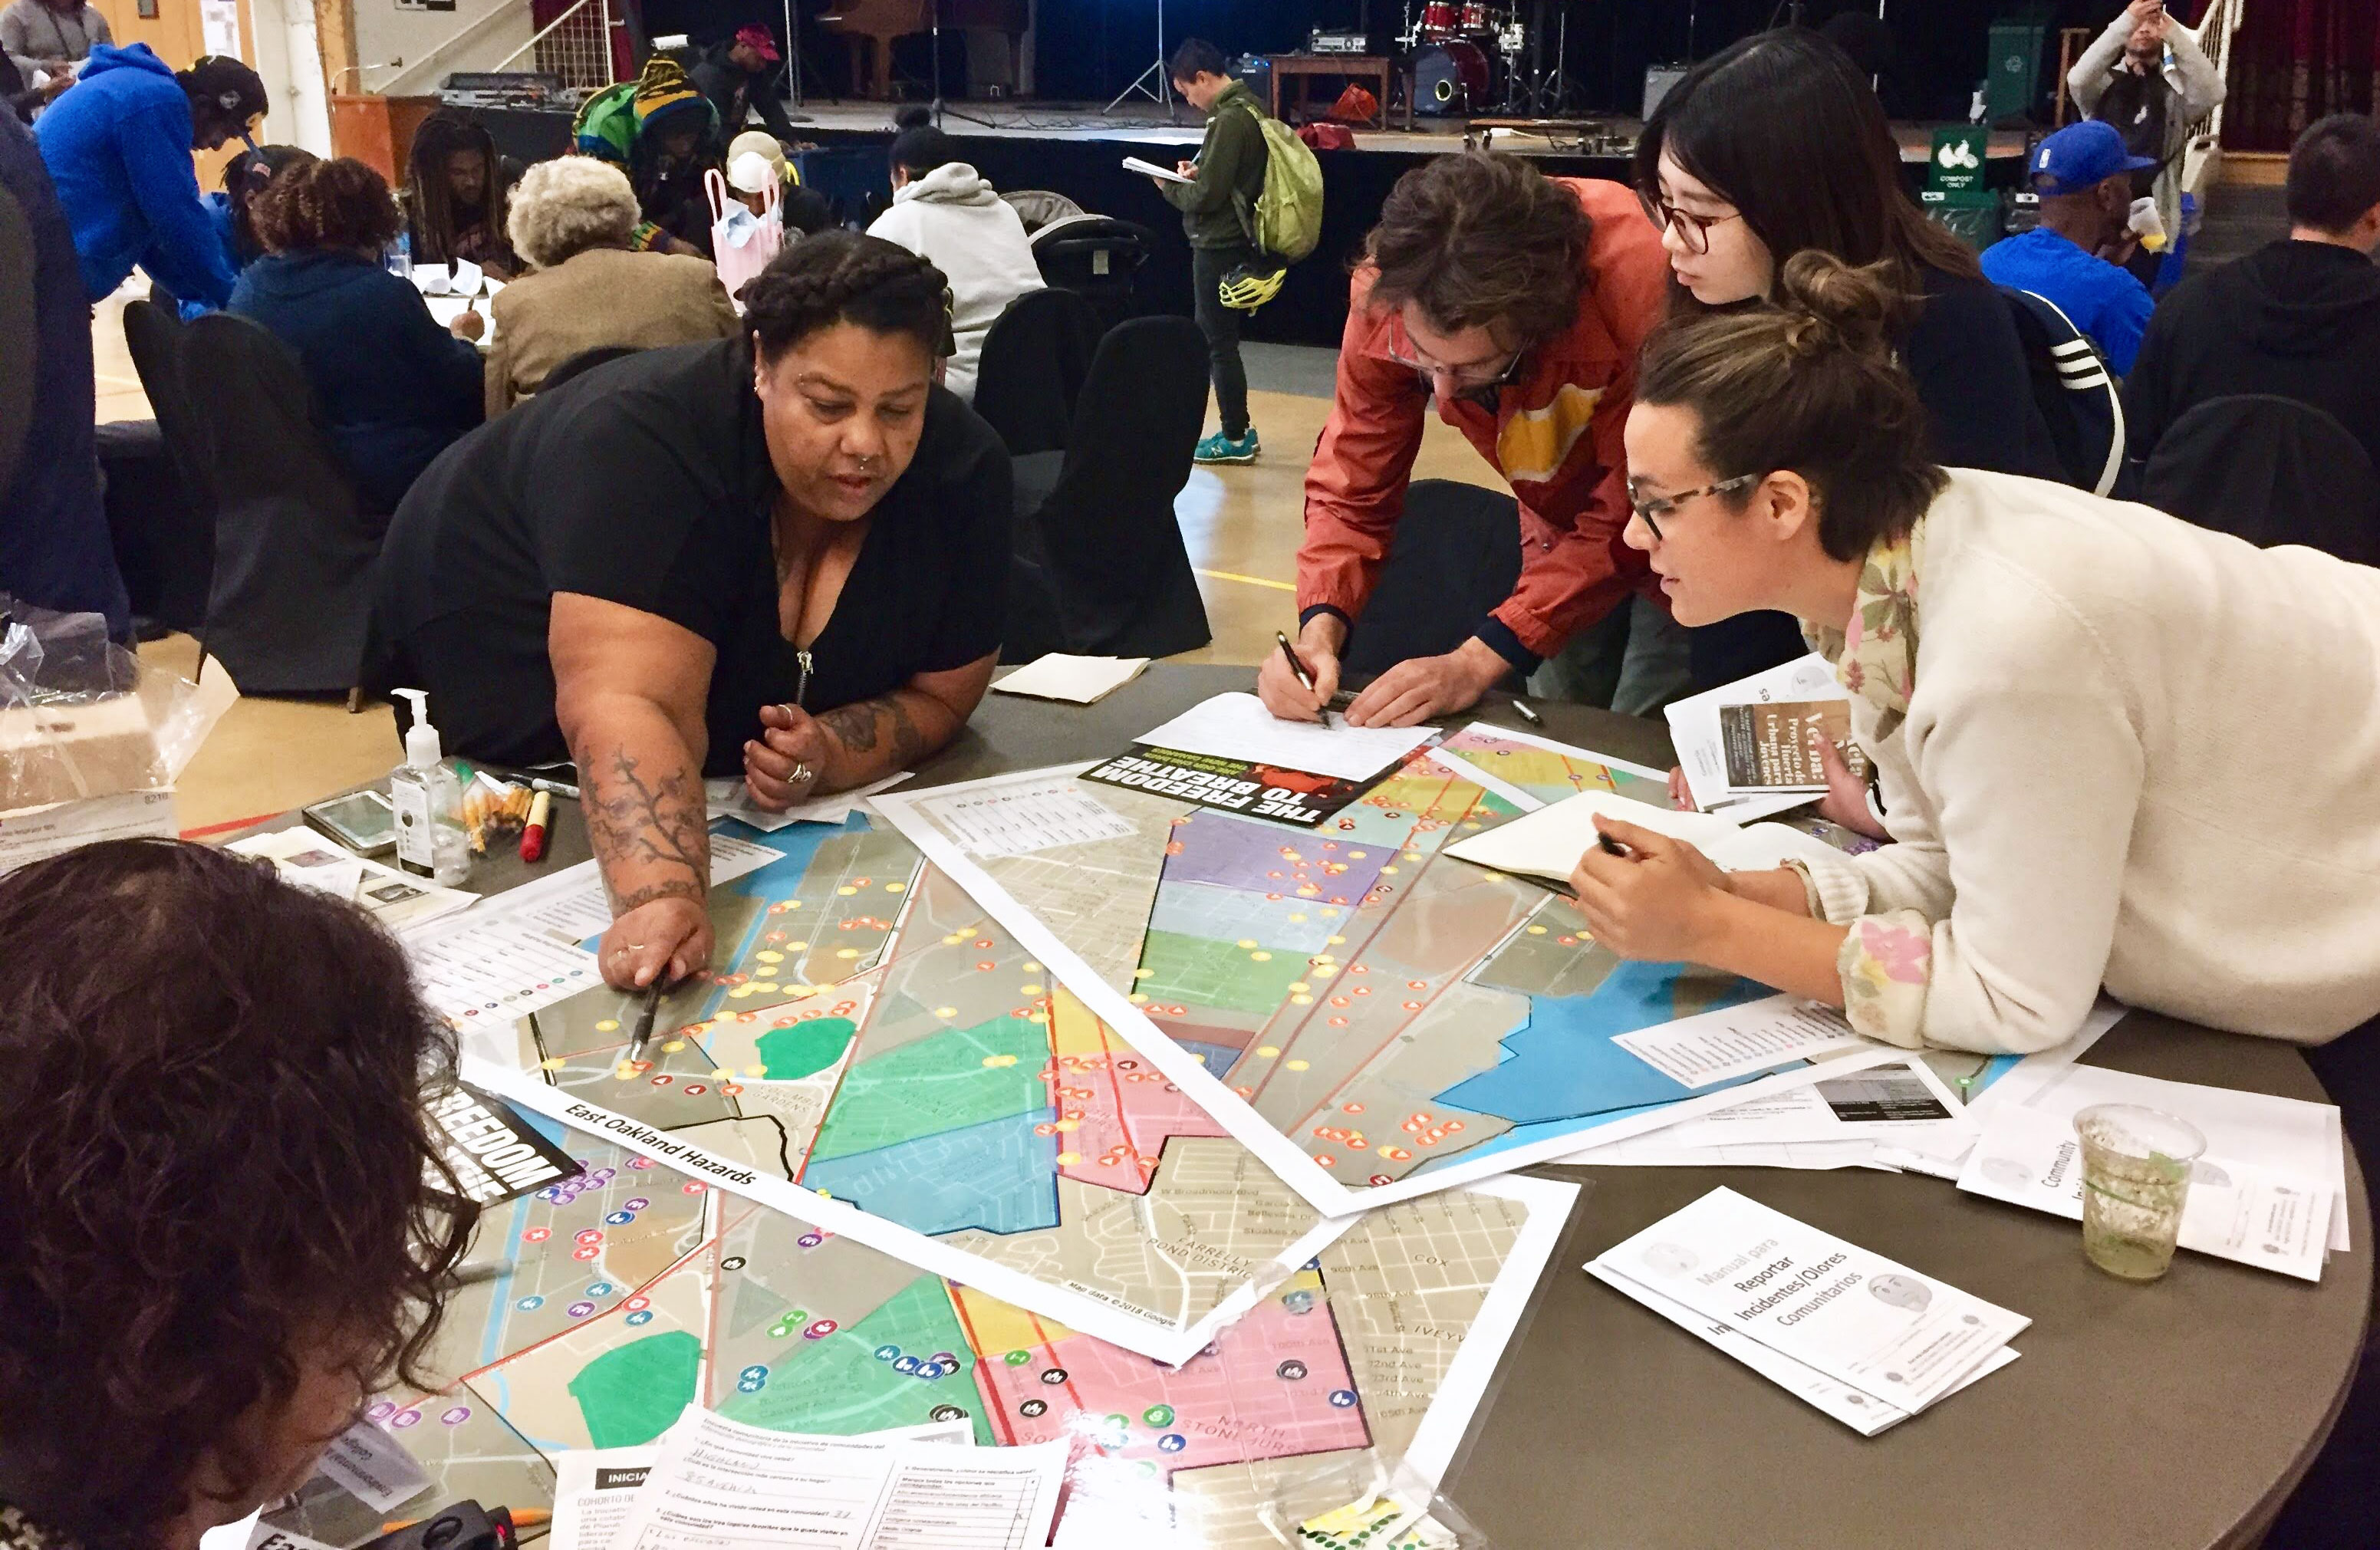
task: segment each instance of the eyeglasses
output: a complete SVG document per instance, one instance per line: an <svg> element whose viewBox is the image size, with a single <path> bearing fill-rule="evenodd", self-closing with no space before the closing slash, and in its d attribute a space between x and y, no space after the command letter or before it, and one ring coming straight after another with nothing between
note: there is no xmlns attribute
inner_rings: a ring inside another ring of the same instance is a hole
<svg viewBox="0 0 2380 1550"><path fill-rule="evenodd" d="M1517 350L1499 368L1480 364L1460 367L1451 367L1421 358L1408 348L1392 342L1387 351L1391 360L1415 371L1424 381L1426 387L1433 387L1439 378L1443 377L1456 389L1470 390L1500 385L1508 380L1518 368L1525 350Z"/></svg>
<svg viewBox="0 0 2380 1550"><path fill-rule="evenodd" d="M1628 483L1630 503L1636 517L1644 522L1657 542L1666 541L1658 520L1670 516L1684 503L1703 497L1728 493L1758 483L1767 475L1755 473L1739 476L1701 488L1669 496L1646 499L1637 495L1635 480Z"/></svg>
<svg viewBox="0 0 2380 1550"><path fill-rule="evenodd" d="M1691 253L1698 256L1707 254L1710 242L1709 234L1711 226L1742 218L1741 211L1722 215L1705 215L1685 210L1663 199L1653 197L1642 200L1646 216L1657 224L1675 233L1682 246Z"/></svg>

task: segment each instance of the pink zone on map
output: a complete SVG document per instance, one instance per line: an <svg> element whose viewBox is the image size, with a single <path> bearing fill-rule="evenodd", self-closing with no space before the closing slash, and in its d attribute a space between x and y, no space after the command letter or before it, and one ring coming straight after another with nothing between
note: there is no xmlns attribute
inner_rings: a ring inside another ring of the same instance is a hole
<svg viewBox="0 0 2380 1550"><path fill-rule="evenodd" d="M1061 1120L1075 1123L1061 1149L1060 1173L1077 1181L1135 1194L1146 1193L1169 1137L1223 1137L1230 1132L1146 1060L1101 1023L1095 1033L1102 1047L1095 1052L1056 1054L1045 1077Z"/></svg>
<svg viewBox="0 0 2380 1550"><path fill-rule="evenodd" d="M1000 1443L1021 1446L1062 1437L1085 1440L1110 1458L1152 1461L1168 1471L1369 1446L1369 1435L1330 1311L1318 1290L1293 1290L1266 1298L1203 1353L1177 1370L1079 1334L1010 1353L985 1353L975 1371Z"/></svg>

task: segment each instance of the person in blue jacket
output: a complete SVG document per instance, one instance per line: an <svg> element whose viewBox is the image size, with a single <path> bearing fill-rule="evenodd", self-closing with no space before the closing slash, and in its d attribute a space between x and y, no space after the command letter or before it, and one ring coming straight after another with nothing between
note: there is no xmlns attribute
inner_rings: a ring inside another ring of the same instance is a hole
<svg viewBox="0 0 2380 1550"><path fill-rule="evenodd" d="M113 637L129 638L129 604L111 545L95 454L91 330L71 236L30 130L12 115L0 114L0 592L44 609L103 613Z"/></svg>
<svg viewBox="0 0 2380 1550"><path fill-rule="evenodd" d="M483 409L482 366L471 339L486 322L476 311L459 314L452 330L440 328L415 285L383 268L381 251L403 225L403 214L379 172L352 157L290 164L275 176L252 200L249 212L267 255L241 273L227 310L266 327L298 357L333 442L369 512L391 514L420 472L451 443L481 422Z"/></svg>
<svg viewBox="0 0 2380 1550"><path fill-rule="evenodd" d="M113 293L137 265L180 301L214 309L227 302L236 278L215 222L201 199L191 154L246 136L249 123L267 110L264 88L256 72L237 59L206 55L187 71L174 72L144 44L94 47L77 84L42 115L34 133L73 233L86 299L94 304Z"/></svg>

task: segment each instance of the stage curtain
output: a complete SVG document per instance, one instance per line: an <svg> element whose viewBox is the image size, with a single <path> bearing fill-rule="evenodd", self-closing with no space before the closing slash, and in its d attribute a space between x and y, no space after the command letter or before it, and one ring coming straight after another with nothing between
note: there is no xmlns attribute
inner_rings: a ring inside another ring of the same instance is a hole
<svg viewBox="0 0 2380 1550"><path fill-rule="evenodd" d="M2223 134L2226 145L2238 150L2286 151L2304 127L2331 113L2373 113L2380 94L2380 7L2371 0L2250 0L2242 25L2234 37Z"/></svg>

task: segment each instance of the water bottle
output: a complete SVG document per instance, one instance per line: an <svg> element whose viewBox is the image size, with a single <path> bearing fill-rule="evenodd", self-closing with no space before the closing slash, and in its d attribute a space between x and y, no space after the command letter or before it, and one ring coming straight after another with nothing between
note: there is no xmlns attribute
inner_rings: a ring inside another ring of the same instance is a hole
<svg viewBox="0 0 2380 1550"><path fill-rule="evenodd" d="M384 265L390 272L409 280L412 272L412 264L409 231L401 228L384 249Z"/></svg>

